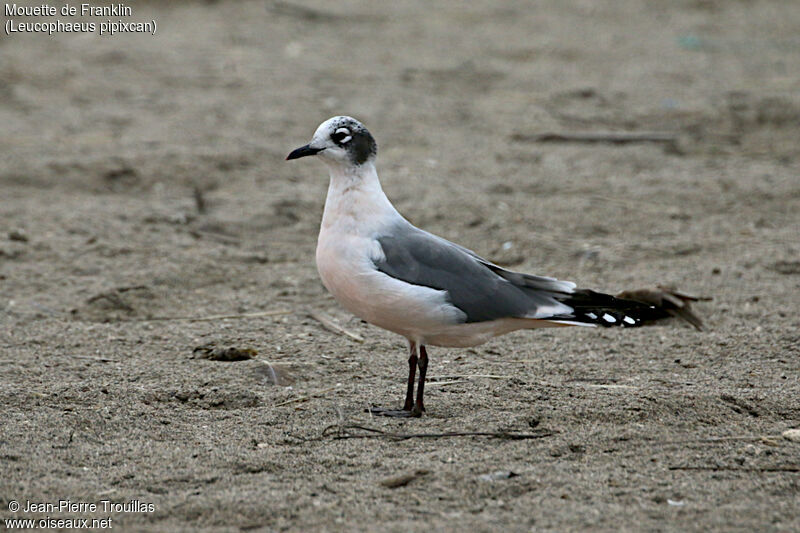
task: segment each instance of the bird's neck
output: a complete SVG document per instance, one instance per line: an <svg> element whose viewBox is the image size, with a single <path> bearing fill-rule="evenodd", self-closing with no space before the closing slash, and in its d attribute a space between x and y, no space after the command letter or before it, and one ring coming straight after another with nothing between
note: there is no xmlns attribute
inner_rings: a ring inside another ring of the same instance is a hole
<svg viewBox="0 0 800 533"><path fill-rule="evenodd" d="M375 166L372 162L367 162L359 166L345 167L329 166L330 180L322 222L322 230L352 233L366 233L379 231L381 226L401 217L389 200L382 189Z"/></svg>

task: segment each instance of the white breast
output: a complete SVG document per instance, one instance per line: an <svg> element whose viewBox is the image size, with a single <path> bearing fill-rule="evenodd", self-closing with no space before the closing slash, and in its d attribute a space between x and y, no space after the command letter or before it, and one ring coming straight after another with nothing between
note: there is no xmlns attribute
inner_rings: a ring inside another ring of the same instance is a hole
<svg viewBox="0 0 800 533"><path fill-rule="evenodd" d="M358 177L338 174L332 168L330 185L317 246L316 259L318 270L323 283L341 305L357 316L373 324L417 341L421 341L430 330L452 325L463 320L463 313L448 302L446 292L409 284L391 277L377 270L374 262L383 258L383 251L375 238L394 224L405 222L383 193L372 165L365 165Z"/></svg>

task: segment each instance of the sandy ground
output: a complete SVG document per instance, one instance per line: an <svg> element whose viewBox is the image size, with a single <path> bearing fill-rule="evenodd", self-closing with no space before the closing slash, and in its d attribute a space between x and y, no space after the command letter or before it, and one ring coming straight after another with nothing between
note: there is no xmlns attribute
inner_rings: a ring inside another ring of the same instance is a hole
<svg viewBox="0 0 800 533"><path fill-rule="evenodd" d="M299 2L136 2L132 19L159 22L154 36L14 35L0 42L0 517L112 517L115 529L148 530L512 531L617 530L784 531L800 529L800 444L780 436L800 424L800 214L800 8L788 1L549 1L501 7L492 2ZM312 258L328 177L316 161L283 162L288 151L306 142L322 119L349 113L365 122L379 142L379 172L388 195L411 221L516 269L572 280L608 292L665 282L715 300L696 307L709 326L703 333L678 323L634 330L553 330L513 334L476 349L432 349L426 416L418 420L371 419L364 407L400 405L406 369L404 340L361 322L340 309L320 284ZM568 131L661 131L679 136L670 144L580 144L536 142L535 134ZM57 502L152 502L155 512L10 513L10 501ZM520 440L470 436L443 438L343 438L366 434L354 424L393 433L520 432L540 437ZM228 363L201 358L194 348L210 344L258 351L254 359ZM324 329L308 312L323 313L364 340L363 344ZM276 316L198 321L155 319L269 312Z"/></svg>

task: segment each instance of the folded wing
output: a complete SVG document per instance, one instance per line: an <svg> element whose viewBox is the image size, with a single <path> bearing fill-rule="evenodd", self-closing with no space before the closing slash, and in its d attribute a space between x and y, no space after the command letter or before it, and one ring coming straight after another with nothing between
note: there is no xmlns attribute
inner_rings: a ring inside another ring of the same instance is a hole
<svg viewBox="0 0 800 533"><path fill-rule="evenodd" d="M511 317L545 319L557 317L572 318L573 308L559 300L567 297L574 290L574 284L544 277L526 275L505 270L481 258L469 250L406 224L377 238L384 256L375 260L377 270L408 283L446 291L452 304L466 314L465 322L479 322Z"/></svg>
<svg viewBox="0 0 800 533"><path fill-rule="evenodd" d="M376 238L384 254L374 260L376 268L387 275L411 284L428 287L446 292L451 303L465 314L465 322L479 322L510 318L527 318L565 324L633 327L668 316L662 309L645 300L623 298L584 289L576 289L574 283L506 270L484 259L467 249L419 229L407 222Z"/></svg>

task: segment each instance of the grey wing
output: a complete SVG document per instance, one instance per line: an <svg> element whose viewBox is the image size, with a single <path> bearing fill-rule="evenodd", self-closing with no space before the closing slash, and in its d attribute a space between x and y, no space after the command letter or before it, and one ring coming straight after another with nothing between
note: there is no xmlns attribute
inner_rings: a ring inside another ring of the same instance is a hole
<svg viewBox="0 0 800 533"><path fill-rule="evenodd" d="M469 255L499 276L520 287L557 293L566 294L571 294L576 287L575 283L550 277L527 274L507 270L484 259L468 249L453 243L448 243Z"/></svg>
<svg viewBox="0 0 800 533"><path fill-rule="evenodd" d="M511 317L542 318L570 315L572 308L556 300L557 293L569 293L574 285L549 278L525 275L507 271L481 258L469 250L409 225L399 226L387 234L377 238L385 256L375 261L376 268L385 274L408 283L446 291L452 304L466 314L466 322L479 322Z"/></svg>

